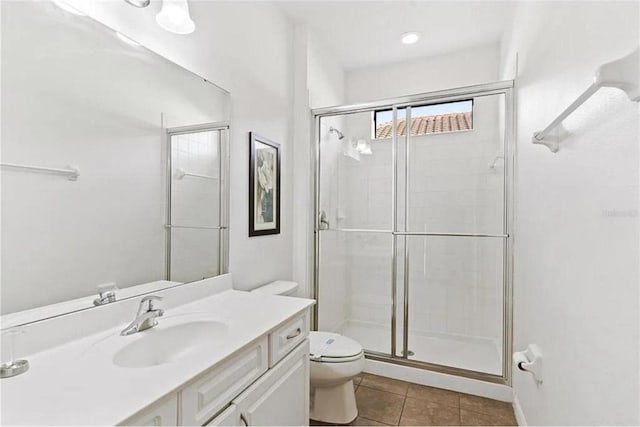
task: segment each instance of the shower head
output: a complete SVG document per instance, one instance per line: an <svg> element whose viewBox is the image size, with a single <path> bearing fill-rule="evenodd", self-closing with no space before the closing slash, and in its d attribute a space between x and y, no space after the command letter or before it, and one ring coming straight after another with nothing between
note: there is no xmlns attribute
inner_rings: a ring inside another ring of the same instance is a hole
<svg viewBox="0 0 640 427"><path fill-rule="evenodd" d="M341 140L344 138L344 134L339 130L331 126L329 130L329 133L336 133L338 137L339 140Z"/></svg>

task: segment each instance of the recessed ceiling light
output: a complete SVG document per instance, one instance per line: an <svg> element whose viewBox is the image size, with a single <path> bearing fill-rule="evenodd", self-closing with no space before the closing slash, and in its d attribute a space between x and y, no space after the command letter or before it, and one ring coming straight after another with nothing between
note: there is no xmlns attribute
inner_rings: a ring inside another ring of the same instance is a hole
<svg viewBox="0 0 640 427"><path fill-rule="evenodd" d="M407 32L402 35L401 40L403 44L413 44L417 42L420 36L417 32Z"/></svg>
<svg viewBox="0 0 640 427"><path fill-rule="evenodd" d="M147 7L150 3L150 0L124 0L131 5L136 7L141 8Z"/></svg>

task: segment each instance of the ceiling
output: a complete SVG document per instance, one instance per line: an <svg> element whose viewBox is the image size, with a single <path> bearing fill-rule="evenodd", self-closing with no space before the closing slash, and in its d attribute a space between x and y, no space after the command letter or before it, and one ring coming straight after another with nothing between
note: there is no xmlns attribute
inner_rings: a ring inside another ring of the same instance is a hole
<svg viewBox="0 0 640 427"><path fill-rule="evenodd" d="M296 22L306 24L336 55L346 69L387 64L428 56L432 56L499 41L514 12L515 2L470 1L282 1L276 2L286 14ZM414 45L404 45L399 41L402 33L413 31L421 33L421 39Z"/></svg>

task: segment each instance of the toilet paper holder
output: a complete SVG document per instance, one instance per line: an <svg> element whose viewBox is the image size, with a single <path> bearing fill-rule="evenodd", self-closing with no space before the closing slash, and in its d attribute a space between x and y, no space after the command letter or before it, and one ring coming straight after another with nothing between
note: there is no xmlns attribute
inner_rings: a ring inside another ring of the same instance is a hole
<svg viewBox="0 0 640 427"><path fill-rule="evenodd" d="M542 372L542 353L537 345L531 343L526 350L519 352L515 352L513 355L513 359L514 363L519 370L531 373L538 384L541 384L543 380Z"/></svg>

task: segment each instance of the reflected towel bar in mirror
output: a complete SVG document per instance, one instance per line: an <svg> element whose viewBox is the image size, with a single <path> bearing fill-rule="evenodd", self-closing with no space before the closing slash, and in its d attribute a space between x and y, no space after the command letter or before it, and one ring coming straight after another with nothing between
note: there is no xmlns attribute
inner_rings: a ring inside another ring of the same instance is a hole
<svg viewBox="0 0 640 427"><path fill-rule="evenodd" d="M200 229L219 230L223 230L227 228L228 227L222 226L196 226L176 225L165 225L165 228L172 228L193 229Z"/></svg>
<svg viewBox="0 0 640 427"><path fill-rule="evenodd" d="M175 175L176 179L182 179L185 177L193 177L205 179L215 180L219 179L216 177L207 175L191 173L185 171L185 170L179 168L177 169L176 170Z"/></svg>
<svg viewBox="0 0 640 427"><path fill-rule="evenodd" d="M72 181L76 181L79 176L79 172L78 168L69 166L65 168L52 168L36 166L18 164L10 163L0 163L3 168L7 168L24 170L36 172L40 172L53 174L64 175L68 176L68 180Z"/></svg>

